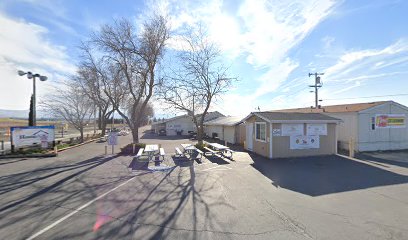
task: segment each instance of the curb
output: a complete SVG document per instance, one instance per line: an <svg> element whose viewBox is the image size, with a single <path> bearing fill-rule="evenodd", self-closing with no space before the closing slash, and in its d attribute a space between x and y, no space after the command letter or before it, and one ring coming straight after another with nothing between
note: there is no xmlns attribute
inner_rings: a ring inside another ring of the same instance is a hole
<svg viewBox="0 0 408 240"><path fill-rule="evenodd" d="M94 139L86 141L82 143L77 144L75 145L60 149L57 150L57 152L60 152L70 149L84 145L88 143L90 143L101 139L99 138L95 139Z"/></svg>

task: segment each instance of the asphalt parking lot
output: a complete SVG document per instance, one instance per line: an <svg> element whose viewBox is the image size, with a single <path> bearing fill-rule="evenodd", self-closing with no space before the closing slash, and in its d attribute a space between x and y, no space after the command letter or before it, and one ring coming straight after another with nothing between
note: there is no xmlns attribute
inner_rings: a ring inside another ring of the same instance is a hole
<svg viewBox="0 0 408 240"><path fill-rule="evenodd" d="M221 158L204 158L200 161L178 161L172 157L174 147L189 140L169 137L159 138L153 135L141 135L141 141L147 143L158 143L167 150L165 164L171 167L165 171L149 171L145 163L135 163L132 156L103 155L104 143L92 143L60 153L57 158L31 159L0 159L0 239L27 239L31 237L38 239L408 239L408 169L398 161L383 162L366 159L350 159L339 156L329 156L270 160L244 152L236 153L233 161ZM124 145L130 140L130 136L119 137L119 144Z"/></svg>

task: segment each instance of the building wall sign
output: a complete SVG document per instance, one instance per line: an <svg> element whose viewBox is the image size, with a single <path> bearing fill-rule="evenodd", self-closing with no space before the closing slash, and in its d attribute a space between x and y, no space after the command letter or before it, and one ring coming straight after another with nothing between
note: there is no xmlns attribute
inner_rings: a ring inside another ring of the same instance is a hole
<svg viewBox="0 0 408 240"><path fill-rule="evenodd" d="M307 124L306 129L307 132L306 135L327 135L327 124Z"/></svg>
<svg viewBox="0 0 408 240"><path fill-rule="evenodd" d="M319 148L320 144L318 135L299 135L297 136L290 136L290 149L312 149Z"/></svg>
<svg viewBox="0 0 408 240"><path fill-rule="evenodd" d="M272 136L282 136L281 129L272 129Z"/></svg>
<svg viewBox="0 0 408 240"><path fill-rule="evenodd" d="M11 141L12 145L17 148L21 147L28 146L35 144L40 144L44 147L46 147L49 145L47 143L55 140L55 126L30 126L26 127L10 127L11 133Z"/></svg>
<svg viewBox="0 0 408 240"><path fill-rule="evenodd" d="M375 127L376 129L387 128L405 128L405 115L403 114L377 114L375 118Z"/></svg>
<svg viewBox="0 0 408 240"><path fill-rule="evenodd" d="M304 124L282 124L282 130L281 132L282 136L293 136L304 135Z"/></svg>

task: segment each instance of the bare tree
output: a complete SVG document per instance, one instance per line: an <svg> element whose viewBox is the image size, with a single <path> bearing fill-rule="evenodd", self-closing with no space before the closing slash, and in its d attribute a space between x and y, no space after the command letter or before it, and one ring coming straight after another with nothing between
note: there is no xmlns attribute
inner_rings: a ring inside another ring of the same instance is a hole
<svg viewBox="0 0 408 240"><path fill-rule="evenodd" d="M125 120L132 132L133 142L139 143L138 130L144 118L143 114L148 103L151 99L159 81L156 76L157 67L164 53L165 44L169 37L169 31L166 19L161 16L156 16L144 23L141 33L137 34L136 28L130 21L123 19L111 25L104 25L99 32L94 34L90 43L98 49L100 57L100 67L96 68L103 79L104 91L115 109Z"/></svg>
<svg viewBox="0 0 408 240"><path fill-rule="evenodd" d="M75 84L70 83L66 83L61 86L56 88L54 92L46 97L46 99L41 102L41 106L51 113L54 117L58 118L62 118L80 132L81 143L84 139L84 128L89 122L90 118L92 115L93 106L90 100L86 94L82 91L81 87Z"/></svg>
<svg viewBox="0 0 408 240"><path fill-rule="evenodd" d="M83 52L82 61L79 67L78 74L75 78L77 84L81 87L83 92L93 101L95 107L94 112L97 108L99 112L99 121L98 125L102 132L101 134L105 136L106 130L106 126L107 124L106 119L109 119L113 112L112 105L108 96L105 91L105 82L106 82L103 78L109 77L105 74L101 75L102 69L100 65L94 60L90 49L84 44L82 48Z"/></svg>
<svg viewBox="0 0 408 240"><path fill-rule="evenodd" d="M205 117L212 103L219 97L228 90L232 83L236 78L232 77L228 77L228 68L224 66L221 60L221 54L217 46L208 39L200 27L199 31L191 32L188 37L184 37L184 41L188 46L178 56L181 69L173 70L161 85L160 98L172 107L178 110L185 111L191 117L197 129L197 137L199 144L203 144L203 126Z"/></svg>
<svg viewBox="0 0 408 240"><path fill-rule="evenodd" d="M141 117L140 122L141 126L147 125L149 123L150 117L151 119L154 115L154 110L151 104L149 103L148 103L145 108L143 112L140 111L140 109L136 109L136 112L140 112ZM132 104L127 105L131 107L134 105ZM129 109L128 112L131 112L132 110L133 109ZM130 119L133 121L135 121L135 119ZM131 116L130 113L129 115Z"/></svg>

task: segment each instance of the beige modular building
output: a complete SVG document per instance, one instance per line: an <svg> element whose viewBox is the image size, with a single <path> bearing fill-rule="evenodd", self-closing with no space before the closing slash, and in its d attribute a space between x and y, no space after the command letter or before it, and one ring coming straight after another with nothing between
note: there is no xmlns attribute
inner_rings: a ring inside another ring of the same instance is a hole
<svg viewBox="0 0 408 240"><path fill-rule="evenodd" d="M342 120L338 127L338 134L339 148L349 150L349 143L353 144L355 151L362 151L395 150L408 149L408 129L406 126L406 119L408 115L408 107L392 101L380 101L376 102L360 103L324 106L317 109L313 108L303 108L279 110L273 112L304 112L302 113L318 112Z"/></svg>
<svg viewBox="0 0 408 240"><path fill-rule="evenodd" d="M186 114L187 115L182 115L167 119L163 121L156 122L152 123L151 129L156 133L157 133L162 129L166 131L166 135L168 136L183 135L189 135L189 132L196 132L197 130L192 117ZM210 121L220 117L221 117L225 116L217 111L213 112L208 112L204 118L204 122Z"/></svg>
<svg viewBox="0 0 408 240"><path fill-rule="evenodd" d="M214 120L206 122L204 125L205 126L204 130L207 135L211 137L217 137L221 140L231 144L243 144L244 139L245 135L245 128L241 127L243 126L242 121L242 117L226 116L228 117L219 117Z"/></svg>
<svg viewBox="0 0 408 240"><path fill-rule="evenodd" d="M246 149L268 158L281 158L322 155L337 154L337 132L336 127L340 120L329 116L317 113L296 113L274 112L253 112L244 119L246 128L246 139L244 144Z"/></svg>

